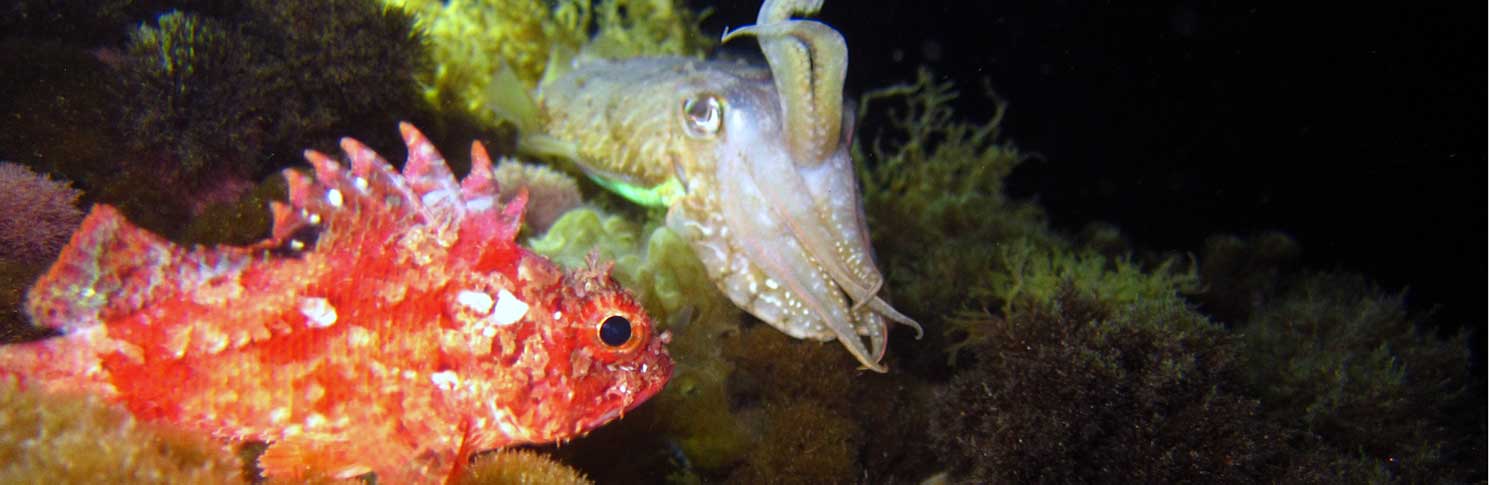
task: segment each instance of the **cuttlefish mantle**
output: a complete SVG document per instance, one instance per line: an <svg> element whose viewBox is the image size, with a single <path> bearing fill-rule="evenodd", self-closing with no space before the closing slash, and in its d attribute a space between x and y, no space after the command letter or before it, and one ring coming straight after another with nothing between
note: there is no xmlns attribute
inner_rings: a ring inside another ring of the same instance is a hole
<svg viewBox="0 0 1489 485"><path fill-rule="evenodd" d="M920 326L880 298L885 279L874 263L850 152L853 114L843 104L842 90L847 64L847 47L840 33L820 22L790 18L817 12L821 0L766 0L755 24L725 33L724 41L751 35L759 41L770 68L725 62L663 57L588 62L542 87L538 97L540 135L526 137L525 146L573 160L603 185L639 203L669 207L666 225L690 243L719 289L735 303L767 323L796 338L840 341L866 368L882 372L890 320L921 330Z"/></svg>

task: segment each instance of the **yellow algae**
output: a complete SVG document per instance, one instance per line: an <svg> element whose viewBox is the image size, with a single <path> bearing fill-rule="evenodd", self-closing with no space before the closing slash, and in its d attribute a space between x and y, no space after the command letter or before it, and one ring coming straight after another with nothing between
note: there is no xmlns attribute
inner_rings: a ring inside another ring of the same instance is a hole
<svg viewBox="0 0 1489 485"><path fill-rule="evenodd" d="M205 484L244 483L241 464L230 448L206 437L161 428L138 421L123 410L90 396L58 396L22 389L13 378L0 378L0 483L134 483Z"/></svg>
<svg viewBox="0 0 1489 485"><path fill-rule="evenodd" d="M544 78L558 73L556 67L568 64L577 55L605 58L622 58L649 55L701 56L711 42L697 27L699 16L683 6L681 0L558 0L551 2L519 0L384 0L385 5L405 9L416 14L418 27L428 36L435 67L425 81L424 96L437 107L464 109L481 121L493 124L499 120L490 110L492 96L531 95ZM509 69L522 89L493 83L504 69Z"/></svg>

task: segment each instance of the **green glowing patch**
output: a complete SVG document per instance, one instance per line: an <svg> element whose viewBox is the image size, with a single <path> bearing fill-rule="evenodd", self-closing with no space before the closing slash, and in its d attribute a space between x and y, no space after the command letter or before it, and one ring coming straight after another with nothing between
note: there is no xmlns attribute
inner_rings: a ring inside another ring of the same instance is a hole
<svg viewBox="0 0 1489 485"><path fill-rule="evenodd" d="M666 181L651 187L643 187L627 182L590 173L590 178L603 187L635 203L648 207L659 207L670 206L675 199L684 194L684 190L679 180L675 177L670 178Z"/></svg>

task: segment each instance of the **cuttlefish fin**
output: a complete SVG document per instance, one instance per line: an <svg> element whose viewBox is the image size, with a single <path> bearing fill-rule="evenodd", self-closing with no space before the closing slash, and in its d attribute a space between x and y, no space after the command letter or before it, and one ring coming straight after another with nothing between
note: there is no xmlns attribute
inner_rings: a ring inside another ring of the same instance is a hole
<svg viewBox="0 0 1489 485"><path fill-rule="evenodd" d="M485 103L499 121L505 121L515 126L522 135L537 132L539 123L539 108L537 102L530 93L530 89L517 76L514 70L507 63L502 62L493 75L485 94Z"/></svg>

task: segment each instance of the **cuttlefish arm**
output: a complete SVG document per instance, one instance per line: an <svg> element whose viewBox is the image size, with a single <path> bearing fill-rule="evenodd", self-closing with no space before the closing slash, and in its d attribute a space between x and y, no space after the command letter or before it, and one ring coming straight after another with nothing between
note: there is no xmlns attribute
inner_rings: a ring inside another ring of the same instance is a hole
<svg viewBox="0 0 1489 485"><path fill-rule="evenodd" d="M804 174L826 163L828 174L852 174L852 158L836 152L850 144L852 130L850 117L843 114L842 90L847 68L847 49L841 33L817 21L789 19L792 14L811 15L821 8L822 0L766 0L755 24L724 33L723 42L744 35L756 36L770 65L784 115L784 134L792 161ZM851 176L811 174L810 178L835 184L812 192L817 220L806 217L810 211L788 211L784 214L794 233L805 241L814 255L845 253L822 261L835 280L853 297L855 309L867 304L894 320L919 328L915 323L875 297L884 282L866 253L869 246L863 223L856 183ZM766 187L777 200L789 200L803 188L782 177L782 183ZM857 248L833 248L835 244L858 238ZM851 214L853 220L839 220Z"/></svg>
<svg viewBox="0 0 1489 485"><path fill-rule="evenodd" d="M821 7L822 0L766 0L755 24L724 33L723 42L745 35L756 36L772 70L774 84L780 96L786 118L784 133L793 158L798 165L814 165L827 159L837 147L841 131L842 90L847 68L847 51L845 41L837 31L822 23L808 20L790 20L792 14L812 15Z"/></svg>

